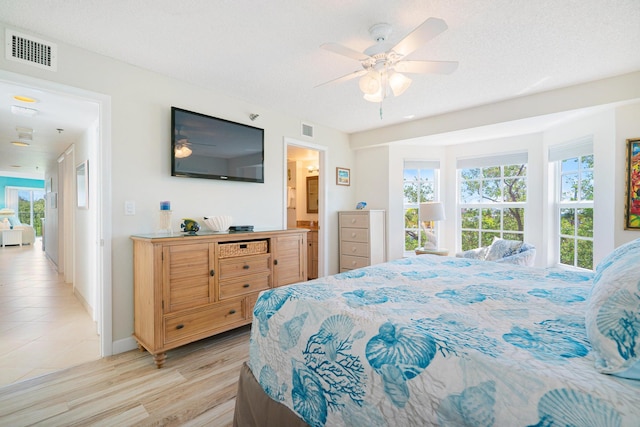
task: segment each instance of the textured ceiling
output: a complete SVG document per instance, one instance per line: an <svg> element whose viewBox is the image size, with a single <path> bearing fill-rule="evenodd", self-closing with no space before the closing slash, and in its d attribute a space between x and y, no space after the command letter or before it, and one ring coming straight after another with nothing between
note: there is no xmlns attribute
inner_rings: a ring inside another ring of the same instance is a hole
<svg viewBox="0 0 640 427"><path fill-rule="evenodd" d="M194 0L50 0L0 0L0 19L11 27L87 49L176 78L214 89L265 108L290 114L308 122L324 125L350 133L402 122L410 115L419 118L634 71L640 69L640 0L459 0L455 1L401 0L326 0L216 1ZM459 60L459 68L451 75L412 75L413 84L401 97L385 99L382 120L377 105L363 100L356 80L318 87L322 83L359 69L359 62L321 49L322 42L337 42L361 52L374 43L367 29L377 22L387 22L394 28L389 41L395 43L431 16L444 19L450 28L411 54L409 59Z"/></svg>

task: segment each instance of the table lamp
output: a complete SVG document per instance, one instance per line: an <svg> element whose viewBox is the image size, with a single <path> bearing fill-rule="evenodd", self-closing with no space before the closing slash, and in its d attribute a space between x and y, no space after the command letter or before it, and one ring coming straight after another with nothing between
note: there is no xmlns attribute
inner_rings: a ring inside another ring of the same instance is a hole
<svg viewBox="0 0 640 427"><path fill-rule="evenodd" d="M426 239L423 245L425 249L433 249L438 250L438 245L437 238L434 227L434 222L444 220L445 218L444 205L440 202L426 202L419 205L419 217L421 224L426 236Z"/></svg>

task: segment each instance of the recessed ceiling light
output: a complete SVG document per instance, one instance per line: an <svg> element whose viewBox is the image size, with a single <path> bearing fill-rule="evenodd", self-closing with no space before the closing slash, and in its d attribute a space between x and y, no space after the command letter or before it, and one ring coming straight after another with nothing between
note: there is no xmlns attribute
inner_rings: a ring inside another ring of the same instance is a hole
<svg viewBox="0 0 640 427"><path fill-rule="evenodd" d="M21 141L11 141L11 145L12 144L16 146L23 147L29 146L31 144Z"/></svg>
<svg viewBox="0 0 640 427"><path fill-rule="evenodd" d="M413 114L405 116L402 118L407 119L412 119L416 116Z"/></svg>
<svg viewBox="0 0 640 427"><path fill-rule="evenodd" d="M11 168L21 168L21 166L19 165L10 165Z"/></svg>
<svg viewBox="0 0 640 427"><path fill-rule="evenodd" d="M30 108L13 105L11 107L11 111L13 114L32 117L33 116L35 116L38 112L38 110Z"/></svg>
<svg viewBox="0 0 640 427"><path fill-rule="evenodd" d="M37 99L26 96L20 95L16 95L12 97L14 99L21 102L30 103L37 103L38 101Z"/></svg>

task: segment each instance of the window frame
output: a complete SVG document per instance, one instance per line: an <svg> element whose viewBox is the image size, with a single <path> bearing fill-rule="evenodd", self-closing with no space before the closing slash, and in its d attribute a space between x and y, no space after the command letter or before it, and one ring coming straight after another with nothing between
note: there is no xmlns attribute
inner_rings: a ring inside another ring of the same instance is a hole
<svg viewBox="0 0 640 427"><path fill-rule="evenodd" d="M457 177L457 196L456 200L457 210L456 236L457 240L456 245L460 251L464 250L463 245L463 235L465 231L478 233L477 248L485 246L491 243L483 242L483 232L503 239L505 235L520 235L522 241L526 241L526 217L529 195L529 168L528 155L524 153L515 153L510 155L499 155L483 158L458 160L456 173ZM479 181L480 189L479 193L481 198L484 181L499 181L501 201L487 201L463 203L463 183L469 181ZM524 181L525 188L523 201L504 201L505 179L520 179ZM522 230L504 230L504 211L511 208L522 209ZM500 209L500 229L483 229L483 209ZM478 228L464 227L463 209L478 209ZM505 175L505 167L525 165L525 175ZM471 169L480 169L479 177L472 179L463 178L463 171ZM481 169L496 168L500 170L499 176L484 177Z"/></svg>
<svg viewBox="0 0 640 427"><path fill-rule="evenodd" d="M419 219L417 222L417 228L408 228L406 222L406 214L409 209L416 209L417 215L417 219L420 215L419 208L420 203L426 201L440 201L440 193L439 189L440 177L440 166L439 161L428 161L412 160L406 159L403 163L402 175L403 189L403 206L402 225L403 229L402 238L403 256L408 256L415 255L415 249L407 249L406 240L406 236L409 231L414 231L418 236L418 247L424 246L422 240L425 237ZM410 169L421 170L433 170L433 200L421 200L418 195L418 202L406 202L406 198L404 194L405 186L405 171ZM438 239L440 239L440 229L436 224L434 228Z"/></svg>
<svg viewBox="0 0 640 427"><path fill-rule="evenodd" d="M565 268L592 271L594 267L593 262L594 235L593 224L593 217L595 214L594 193L595 173L595 157L592 149L588 150L583 149L572 152L568 151L552 161L555 169L555 176L554 221L555 225L554 242L554 261L557 267ZM578 179L577 200L563 201L562 198L563 194L562 190L563 176L577 173ZM580 236L579 231L578 210L582 209L591 209L592 215L592 221L591 236ZM580 241L586 241L591 242L591 269L584 267L578 265L579 258L578 245ZM573 264L566 264L562 262L562 256L561 243L563 238L574 240L573 251L574 255ZM574 209L573 234L571 235L562 233L562 209ZM592 198L589 200L581 200L582 191L583 173L591 173ZM578 167L575 171L562 172L562 162L576 158ZM591 168L582 168L583 162L581 158L593 156Z"/></svg>

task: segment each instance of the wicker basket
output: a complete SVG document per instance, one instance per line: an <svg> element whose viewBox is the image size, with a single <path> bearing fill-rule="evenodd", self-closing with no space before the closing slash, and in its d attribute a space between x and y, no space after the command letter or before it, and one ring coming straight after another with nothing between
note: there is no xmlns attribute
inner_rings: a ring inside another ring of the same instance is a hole
<svg viewBox="0 0 640 427"><path fill-rule="evenodd" d="M219 258L226 258L267 253L268 246L266 240L262 240L258 241L235 242L231 243L223 243L219 244Z"/></svg>

